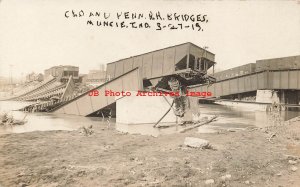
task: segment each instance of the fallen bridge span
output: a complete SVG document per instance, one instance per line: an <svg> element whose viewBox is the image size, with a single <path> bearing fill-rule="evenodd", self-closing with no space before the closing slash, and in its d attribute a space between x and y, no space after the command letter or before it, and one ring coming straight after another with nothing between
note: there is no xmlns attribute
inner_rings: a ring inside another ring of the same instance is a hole
<svg viewBox="0 0 300 187"><path fill-rule="evenodd" d="M100 114L102 110L115 108L114 104L116 101L114 96L105 96L105 90L113 90L117 92L128 91L137 91L142 89L143 87L141 74L139 68L134 68L136 69L131 70L126 73L107 82L106 83L95 88L91 91L98 90L98 96L93 96L89 95L90 91L86 92L79 96L62 104L51 110L51 112L63 114L69 114L74 115L87 116L92 115L97 113Z"/></svg>

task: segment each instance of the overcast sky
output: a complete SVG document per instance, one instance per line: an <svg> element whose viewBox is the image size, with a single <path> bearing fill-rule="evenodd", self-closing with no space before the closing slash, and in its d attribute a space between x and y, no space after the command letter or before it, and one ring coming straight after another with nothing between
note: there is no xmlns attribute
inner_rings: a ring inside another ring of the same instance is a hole
<svg viewBox="0 0 300 187"><path fill-rule="evenodd" d="M146 1L136 0L108 1L84 0L86 1L36 0L1 0L0 5L0 76L9 76L9 64L13 65L13 76L21 76L33 71L38 72L55 65L70 65L79 66L81 73L86 73L90 70L99 68L99 64L104 64L134 55L186 42L192 42L200 47L209 46L208 50L216 54L217 67L222 70L248 63L253 63L257 60L261 59L300 55L300 1L233 1L227 2L186 0ZM204 30L200 32L191 30L159 31L152 29L127 29L92 27L86 25L87 18L81 19L65 18L64 13L69 10L84 10L85 14L90 11L109 12L113 15L117 12L131 11L148 13L150 11L159 11L164 14L171 12L195 14L207 14L208 23L204 24Z"/></svg>

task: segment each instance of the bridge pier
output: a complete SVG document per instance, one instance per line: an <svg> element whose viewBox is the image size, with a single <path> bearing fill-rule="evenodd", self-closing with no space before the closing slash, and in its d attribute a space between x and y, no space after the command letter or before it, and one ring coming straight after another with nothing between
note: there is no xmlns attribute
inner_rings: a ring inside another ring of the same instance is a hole
<svg viewBox="0 0 300 187"><path fill-rule="evenodd" d="M278 91L274 90L257 90L256 95L256 102L265 103L280 103L281 99L280 99Z"/></svg>

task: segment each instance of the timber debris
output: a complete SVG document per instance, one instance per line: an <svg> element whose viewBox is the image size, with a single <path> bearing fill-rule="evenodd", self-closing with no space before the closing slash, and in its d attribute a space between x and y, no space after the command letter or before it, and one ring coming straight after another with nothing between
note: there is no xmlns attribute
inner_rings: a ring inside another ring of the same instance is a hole
<svg viewBox="0 0 300 187"><path fill-rule="evenodd" d="M193 129L200 126L210 123L217 120L215 119L219 116L214 116L209 119L203 122L197 123L194 124L194 125L184 128L179 131L180 133L184 133L185 132Z"/></svg>

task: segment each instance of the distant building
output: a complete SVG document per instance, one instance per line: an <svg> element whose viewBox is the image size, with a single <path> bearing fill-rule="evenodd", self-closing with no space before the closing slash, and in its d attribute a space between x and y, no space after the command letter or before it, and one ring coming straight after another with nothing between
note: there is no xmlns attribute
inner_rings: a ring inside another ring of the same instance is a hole
<svg viewBox="0 0 300 187"><path fill-rule="evenodd" d="M103 71L103 69L101 70L90 70L88 74L82 78L83 82L84 83L88 85L94 86L98 86L106 82L106 71Z"/></svg>
<svg viewBox="0 0 300 187"><path fill-rule="evenodd" d="M26 79L25 82L39 81L40 82L44 80L44 78L43 74L39 73L39 74L33 72L31 73L26 75Z"/></svg>
<svg viewBox="0 0 300 187"><path fill-rule="evenodd" d="M79 74L79 82L82 83L86 83L87 75L88 74Z"/></svg>
<svg viewBox="0 0 300 187"><path fill-rule="evenodd" d="M63 66L62 65L58 66L55 66L45 70L44 72L45 76L45 78L50 76L57 77L60 81L64 82L68 81L69 77L72 76L74 81L77 82L79 81L79 67L66 65L67 66Z"/></svg>

